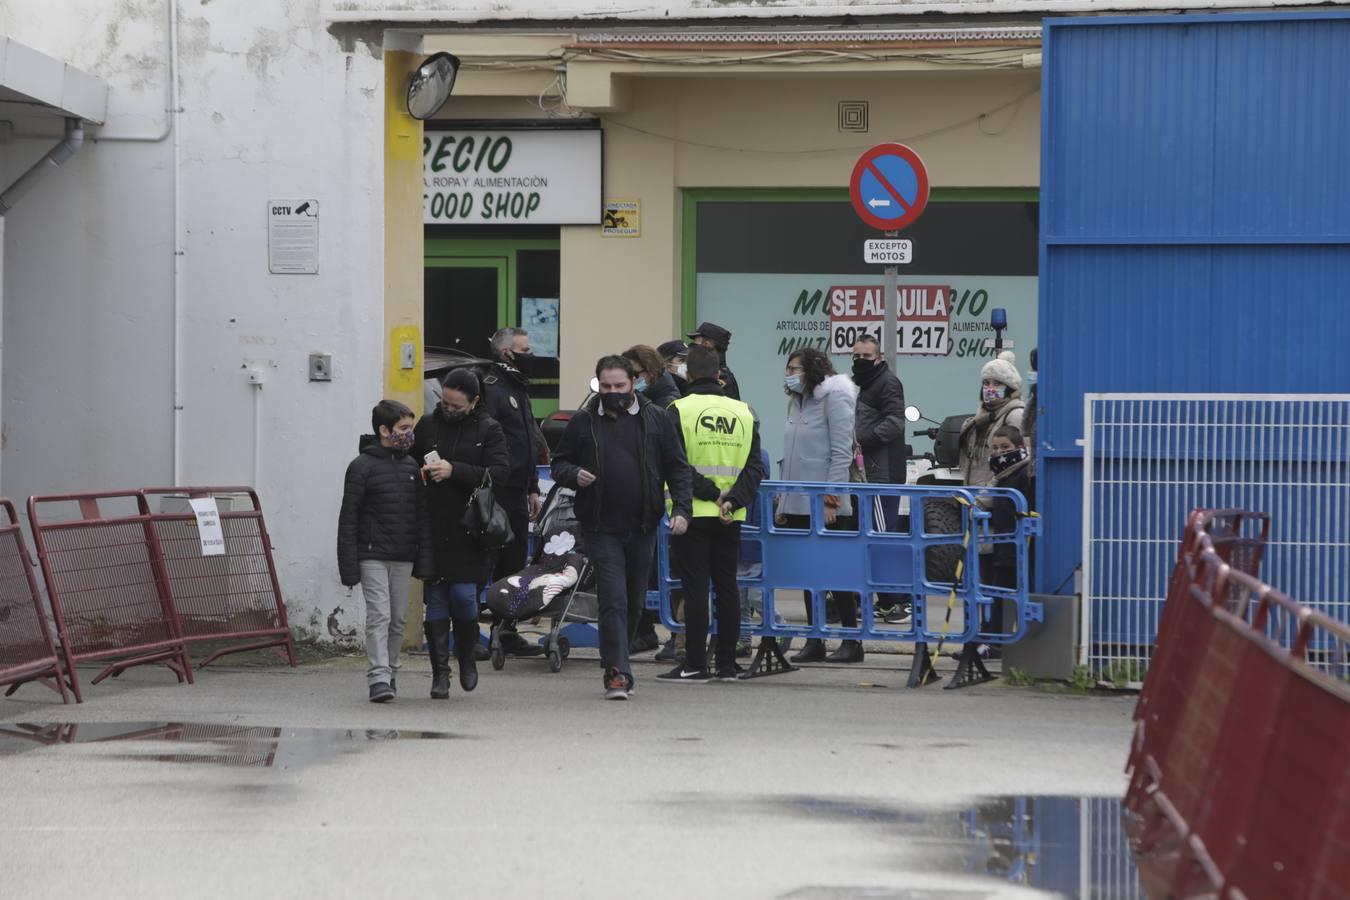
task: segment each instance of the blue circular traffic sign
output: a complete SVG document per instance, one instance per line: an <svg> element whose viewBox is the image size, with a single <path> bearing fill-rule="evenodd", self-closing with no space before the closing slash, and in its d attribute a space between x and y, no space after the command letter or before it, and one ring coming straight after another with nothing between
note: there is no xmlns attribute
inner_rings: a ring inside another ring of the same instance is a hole
<svg viewBox="0 0 1350 900"><path fill-rule="evenodd" d="M865 223L880 230L899 230L913 223L923 211L929 199L929 181L927 171L918 155L909 147L896 143L886 143L870 148L855 163L850 183L850 198L856 213Z"/></svg>

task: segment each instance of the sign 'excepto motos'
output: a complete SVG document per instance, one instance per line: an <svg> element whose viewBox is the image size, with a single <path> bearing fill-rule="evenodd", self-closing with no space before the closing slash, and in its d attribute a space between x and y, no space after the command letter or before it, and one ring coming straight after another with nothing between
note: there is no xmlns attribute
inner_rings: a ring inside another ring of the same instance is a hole
<svg viewBox="0 0 1350 900"><path fill-rule="evenodd" d="M424 224L600 224L602 212L602 132L598 129L546 130L468 130L438 131L427 129L423 141L424 179Z"/></svg>

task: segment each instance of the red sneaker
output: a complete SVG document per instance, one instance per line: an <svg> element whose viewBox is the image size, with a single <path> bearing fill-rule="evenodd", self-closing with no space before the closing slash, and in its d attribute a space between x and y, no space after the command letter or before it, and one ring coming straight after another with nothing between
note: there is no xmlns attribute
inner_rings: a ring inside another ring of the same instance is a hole
<svg viewBox="0 0 1350 900"><path fill-rule="evenodd" d="M604 681L605 689L605 700L628 700L632 692L633 683L631 677L620 672L617 668L611 667L606 673Z"/></svg>

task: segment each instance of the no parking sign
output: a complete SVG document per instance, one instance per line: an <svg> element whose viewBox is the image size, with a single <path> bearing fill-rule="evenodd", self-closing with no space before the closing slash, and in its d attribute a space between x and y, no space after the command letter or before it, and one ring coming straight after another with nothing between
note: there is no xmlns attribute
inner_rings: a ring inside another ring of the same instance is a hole
<svg viewBox="0 0 1350 900"><path fill-rule="evenodd" d="M917 153L907 146L896 143L884 143L873 147L862 154L855 164L850 181L850 197L855 211L866 224L883 231L898 231L913 223L923 213L929 198L930 187L927 171Z"/></svg>

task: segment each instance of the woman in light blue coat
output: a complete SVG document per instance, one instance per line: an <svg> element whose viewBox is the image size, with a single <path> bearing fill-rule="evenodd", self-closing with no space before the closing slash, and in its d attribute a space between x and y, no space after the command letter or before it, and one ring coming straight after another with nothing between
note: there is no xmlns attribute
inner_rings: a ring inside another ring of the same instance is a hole
<svg viewBox="0 0 1350 900"><path fill-rule="evenodd" d="M789 397L784 440L784 456L779 466L784 481L849 483L849 469L854 457L855 384L848 376L836 374L828 356L815 348L803 348L790 355L785 374L785 389ZM781 496L776 509L776 522L782 527L806 529L810 527L810 499L803 494ZM825 521L828 529L857 530L858 521L848 494L826 496ZM843 628L857 628L857 593L834 592L834 598ZM860 640L844 640L838 650L827 658L831 662L860 662L864 657ZM793 656L793 662L826 662L826 649L823 640L809 639L802 651ZM808 623L814 616L809 592L805 596Z"/></svg>

